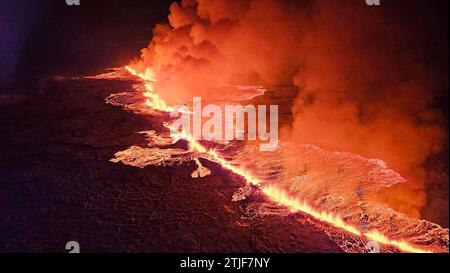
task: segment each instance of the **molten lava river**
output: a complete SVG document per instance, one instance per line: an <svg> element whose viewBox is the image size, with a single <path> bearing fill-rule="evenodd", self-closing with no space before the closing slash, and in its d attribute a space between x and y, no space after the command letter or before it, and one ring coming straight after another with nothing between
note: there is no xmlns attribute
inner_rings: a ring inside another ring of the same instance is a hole
<svg viewBox="0 0 450 273"><path fill-rule="evenodd" d="M241 141L221 142L221 143L198 141L181 131L178 137L171 136L168 123L171 107L159 97L157 91L153 90L151 73L138 73L130 68L116 69L110 73L94 76L100 79L121 79L134 81L133 89L126 92L113 94L106 99L107 103L139 115L150 117L158 117L163 121L158 131L152 130L140 133L146 136L148 147L132 146L125 150L117 152L111 161L141 168L151 165L160 166L182 165L189 161L194 161L198 167L192 174L193 179L213 174L213 170L204 166L206 162L216 164L243 182L241 188L231 197L234 202L248 202L247 211L243 212L249 219L272 214L291 216L300 225L306 222L313 225L327 234L343 251L352 253L373 252L375 247L379 252L449 252L449 230L427 221L410 217L395 211L385 204L375 200L374 195L382 188L405 182L399 174L388 168L383 161L365 158L351 153L327 151L312 145L303 145L281 142L278 149L273 152L260 152L257 145ZM231 96L221 100L248 102L256 97L276 95L277 88L265 88L258 86L229 86L227 92ZM257 196L262 196L265 201L252 203Z"/></svg>

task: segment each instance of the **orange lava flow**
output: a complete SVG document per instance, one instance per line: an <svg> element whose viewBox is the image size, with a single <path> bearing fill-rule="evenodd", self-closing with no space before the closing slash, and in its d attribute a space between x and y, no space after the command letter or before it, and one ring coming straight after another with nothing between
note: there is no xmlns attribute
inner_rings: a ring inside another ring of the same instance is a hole
<svg viewBox="0 0 450 273"><path fill-rule="evenodd" d="M179 133L176 137L187 140L189 144L190 150L200 153L208 155L211 160L217 163L222 167L244 178L246 182L260 187L261 191L271 200L279 204L288 208L293 212L301 212L307 214L320 221L331 225L337 228L345 231L351 234L388 246L392 246L403 252L420 253L432 253L430 251L418 248L403 240L391 240L376 230L368 232L364 232L353 226L347 223L340 217L331 213L317 210L307 203L289 195L287 192L272 185L264 185L261 180L257 178L249 171L244 168L234 165L222 157L212 149L207 149L202 145L192 136L183 131ZM127 66L126 70L145 81L145 86L147 90L144 94L147 98L147 105L157 110L169 112L172 108L163 101L153 89L151 82L155 82L151 69L147 68L146 73L139 73L135 70ZM171 129L169 125L165 127Z"/></svg>
<svg viewBox="0 0 450 273"><path fill-rule="evenodd" d="M144 73L140 73L133 69L127 66L124 68L133 75L138 77L144 80L145 82L145 86L146 90L147 91L142 94L146 97L146 105L156 110L168 112L172 111L173 109L167 105L167 103L162 99L159 96L154 90L153 84L156 80L155 81L154 75L151 69L147 68Z"/></svg>

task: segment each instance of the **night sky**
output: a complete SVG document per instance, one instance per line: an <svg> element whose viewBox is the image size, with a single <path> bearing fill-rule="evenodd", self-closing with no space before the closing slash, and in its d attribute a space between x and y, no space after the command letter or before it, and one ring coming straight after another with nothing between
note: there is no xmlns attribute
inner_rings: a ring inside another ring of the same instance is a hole
<svg viewBox="0 0 450 273"><path fill-rule="evenodd" d="M167 20L168 8L172 0L147 1L143 0L81 0L81 6L67 6L65 0L1 0L0 5L0 73L0 86L17 81L20 72L20 81L24 81L24 74L28 74L27 79L53 74L78 73L88 73L92 71L97 71L101 67L117 65L127 61L134 56L138 55L138 48L144 47L151 38L151 30L156 23ZM416 30L430 37L429 49L436 54L441 54L443 48L448 48L448 1L394 1L384 2L391 5L393 14L403 9L408 19L422 21L424 29ZM448 52L442 61L447 62Z"/></svg>
<svg viewBox="0 0 450 273"><path fill-rule="evenodd" d="M168 10L171 0L159 1L81 0L81 6L67 6L65 0L37 0L33 1L17 0L1 0L0 5L0 90L25 84L42 77L54 75L63 75L96 73L107 67L125 64L132 58L139 55L139 49L145 47L151 38L152 29L155 24L161 21L167 20Z"/></svg>
<svg viewBox="0 0 450 273"><path fill-rule="evenodd" d="M81 6L68 6L64 0L1 0L0 8L0 93L11 92L13 88L29 88L30 84L43 77L59 75L63 76L93 74L98 73L107 68L126 64L131 59L139 55L139 50L147 45L151 38L152 29L158 22L167 21L167 17L172 0L154 0L150 1L140 0L81 0ZM392 0L383 2L387 18L395 18L392 25L395 29L397 22L402 22L403 27L411 25L411 32L417 35L416 44L411 45L414 51L420 52L419 60L435 74L447 79L448 87L448 15L449 1L445 0L426 1L418 0L412 1ZM448 113L448 90L444 90L437 105ZM287 3L297 0L286 0Z"/></svg>
<svg viewBox="0 0 450 273"><path fill-rule="evenodd" d="M68 6L65 0L1 0L0 8L0 93L24 92L33 88L33 83L42 78L50 76L64 76L93 74L102 72L105 68L121 66L128 63L133 58L139 56L139 51L146 46L151 39L153 27L159 22L166 22L172 0L154 0L150 1L140 0L99 0L93 1L81 0L81 6ZM417 37L404 42L410 44L411 53L435 75L441 78L443 87L435 104L448 114L448 18L449 0L422 1L392 0L382 2L382 9L394 29L398 28L409 29L410 34ZM300 1L292 0L284 0L292 5L297 5Z"/></svg>
<svg viewBox="0 0 450 273"><path fill-rule="evenodd" d="M110 95L109 86L99 90L94 85L85 90L72 82L64 83L52 82L42 97L39 92L39 80L50 76L71 76L94 75L101 73L107 68L122 66L140 55L140 50L146 47L152 38L152 30L157 23L167 21L170 4L175 0L80 0L81 6L68 6L65 0L0 0L0 99L11 94L26 94L28 98L39 98L31 103L2 105L3 144L0 169L6 178L0 196L7 196L0 205L6 209L8 223L0 231L0 246L4 246L9 239L23 234L33 234L37 229L41 238L51 237L50 243L41 247L61 247L67 233L66 226L57 226L59 232L52 238L45 219L35 215L47 215L47 209L62 203L61 215L53 215L48 211L52 220L63 219L81 219L81 227L85 226L106 237L117 231L105 232L90 220L102 212L92 210L92 218L84 217L80 201L92 195L99 196L95 201L112 211L118 206L116 200L103 204L103 189L110 190L111 196L120 196L124 180L132 197L137 185L146 185L147 181L162 181L159 186L148 189L156 201L166 185L167 172L155 173L153 169L137 170L114 166L108 161L116 150L118 141L124 141L124 146L134 145L135 132L147 130L148 122L117 110L104 102L103 98ZM399 39L394 39L400 55L409 56L428 71L424 74L436 77L435 90L423 89L435 94L431 107L448 114L448 95L449 51L448 20L449 0L382 0L383 9L380 13L389 24L392 37L396 32L404 35ZM427 185L431 202L423 212L424 219L430 219L448 228L448 209L442 213L442 207L448 206L448 133L441 151L428 165L438 162L447 167L447 181ZM196 208L207 203L206 209L216 213L216 208L200 198L178 198L179 188L170 188L176 194L166 194L169 198L167 211L162 210L158 223L142 221L147 229L160 235L159 225L165 225L165 215L172 215L172 210L180 209L178 215L185 215L184 208ZM64 206L66 201L60 193L72 192L72 184L75 188L74 208ZM183 179L191 173L188 168L173 168L175 179ZM99 235L98 241L86 238L81 242L95 250L102 249L96 245L103 237ZM13 242L8 250L24 249L28 240ZM221 210L224 206L215 194L208 196L204 200L213 200ZM200 194L204 184L192 184L191 192ZM124 236L124 241L112 240L115 249L127 249L119 243L130 240ZM118 82L110 90L121 90L132 87ZM298 4L297 0L280 0L293 7ZM448 118L444 118L439 126L448 130ZM226 186L218 189L232 195L233 189ZM144 206L135 206L147 213L154 213ZM31 185L34 181L29 173L34 173L39 183ZM124 204L124 208L134 210L134 204ZM61 93L58 97L50 92L58 88ZM122 214L113 215L118 223L122 219ZM188 206L179 205L178 200L187 201ZM94 148L84 146L92 140ZM394 53L391 60L393 64L398 56ZM65 218L66 211L76 213ZM134 236L138 233L133 231L125 235ZM105 187L102 180L106 181L111 188ZM235 242L242 242L241 237L237 236ZM15 196L21 196L20 202L16 202ZM44 220L45 226L35 225ZM147 197L138 199L144 201L152 199ZM389 42L378 38L373 41ZM169 240L162 236L161 243ZM69 232L79 232L76 227ZM139 191L143 196L148 191ZM171 236L166 237L176 243ZM380 74L386 71L373 71ZM124 136L133 136L124 140ZM223 232L218 229L212 232Z"/></svg>

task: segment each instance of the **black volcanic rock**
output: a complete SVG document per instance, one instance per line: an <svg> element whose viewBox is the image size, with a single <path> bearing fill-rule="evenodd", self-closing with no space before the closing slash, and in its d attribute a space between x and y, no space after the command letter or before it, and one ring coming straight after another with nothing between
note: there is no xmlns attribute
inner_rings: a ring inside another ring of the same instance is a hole
<svg viewBox="0 0 450 273"><path fill-rule="evenodd" d="M137 116L105 103L104 98L113 93L131 90L131 83L126 81L111 81L80 79L61 79L56 81L49 80L39 93L30 91L27 99L2 104L0 111L1 122L0 147L0 252L64 252L66 241L78 241L82 252L319 252L341 252L340 248L323 232L318 230L312 224L300 224L295 218L275 215L252 219L244 218L241 202L232 202L233 193L245 184L240 178L229 174L213 163L205 164L213 170L213 175L193 180L190 175L196 168L195 162L173 167L147 167L142 169L109 162L116 152L132 145L145 145L144 136L135 132L149 130L158 124L153 120Z"/></svg>

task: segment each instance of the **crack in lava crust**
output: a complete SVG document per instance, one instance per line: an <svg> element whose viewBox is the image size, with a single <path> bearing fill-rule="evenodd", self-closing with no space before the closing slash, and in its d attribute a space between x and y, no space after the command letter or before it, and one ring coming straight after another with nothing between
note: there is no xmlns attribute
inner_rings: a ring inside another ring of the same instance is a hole
<svg viewBox="0 0 450 273"><path fill-rule="evenodd" d="M147 152L153 155L162 156L163 158L159 160L153 157L153 161L159 162L162 166L164 160L178 162L183 162L189 160L194 160L200 168L195 172L195 176L209 175L210 171L204 168L198 160L198 156L216 163L235 174L240 176L245 179L246 183L256 186L269 200L285 207L293 213L304 213L323 223L330 225L353 236L357 236L365 241L375 241L387 248L393 248L403 252L418 252L422 253L437 252L448 252L448 229L444 229L434 224L430 229L438 229L439 238L436 241L444 241L434 245L416 245L404 239L391 238L382 232L375 229L365 230L357 228L354 224L350 224L342 217L335 213L318 209L305 200L301 200L282 187L267 182L255 175L248 169L224 157L217 151L206 147L192 137L181 131L177 137L172 136L173 143L180 139L186 140L189 145L189 151L185 153L179 150L175 150L178 155L182 155L183 159L176 157L169 156L165 158L159 153L157 148L153 148ZM129 67L124 68L133 75L142 79L144 88L143 94L146 99L145 105L155 110L163 112L169 112L172 108L165 102L160 97L155 91L152 84L155 80L150 69L146 69L145 73L140 73ZM127 155L132 157L136 158L135 152L132 148L128 153L120 152L116 155L122 156L122 159L118 158L111 160L114 162L121 162L127 165ZM140 113L145 112L141 108L143 104L135 103L133 110ZM111 103L115 105L122 105L119 103ZM197 171L202 170L202 175ZM164 127L171 129L168 125ZM144 163L141 167L148 165ZM193 152L195 155L188 155ZM170 150L165 150L165 152L170 152ZM159 146L157 142L155 146Z"/></svg>

